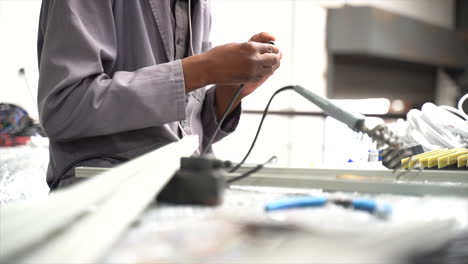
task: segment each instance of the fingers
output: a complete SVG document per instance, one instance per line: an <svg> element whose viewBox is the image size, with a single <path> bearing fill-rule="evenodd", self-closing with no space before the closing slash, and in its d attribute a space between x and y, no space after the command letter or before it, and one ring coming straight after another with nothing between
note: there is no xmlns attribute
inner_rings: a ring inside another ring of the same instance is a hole
<svg viewBox="0 0 468 264"><path fill-rule="evenodd" d="M280 58L278 54L270 53L266 53L259 56L259 60L262 66L264 67L268 67L270 68L276 65L280 60Z"/></svg>
<svg viewBox="0 0 468 264"><path fill-rule="evenodd" d="M267 78L272 75L273 75L276 70L280 67L281 53L279 54L265 54L261 55L261 65L264 65L259 69L257 69L257 73L255 81L261 80Z"/></svg>
<svg viewBox="0 0 468 264"><path fill-rule="evenodd" d="M273 65L272 69L273 67L273 72L275 71L280 67L281 63L282 53L280 51L279 55L279 58L276 64L274 65Z"/></svg>
<svg viewBox="0 0 468 264"><path fill-rule="evenodd" d="M254 42L252 42L252 45L254 45L256 49L260 54L271 53L275 53L275 54L279 53L279 48L273 45L269 44Z"/></svg>
<svg viewBox="0 0 468 264"><path fill-rule="evenodd" d="M281 63L282 62L279 62L272 67L274 73L279 67L280 67Z"/></svg>
<svg viewBox="0 0 468 264"><path fill-rule="evenodd" d="M205 53L203 58L211 71L215 73L211 75L212 80L209 82L218 84L239 83L253 82L266 78L275 72L279 68L282 55L278 47L270 44L261 43L252 41L243 43L232 43L223 45L216 47Z"/></svg>
<svg viewBox="0 0 468 264"><path fill-rule="evenodd" d="M254 76L254 81L258 81L267 78L273 74L280 66L280 61L282 58L282 54L279 49L279 48L270 44L261 43L255 42L249 42L249 44L257 51L256 62L257 65Z"/></svg>
<svg viewBox="0 0 468 264"><path fill-rule="evenodd" d="M270 41L274 41L277 39L274 36L269 33L265 32L261 32L253 36L249 41L251 41L263 43L268 43Z"/></svg>

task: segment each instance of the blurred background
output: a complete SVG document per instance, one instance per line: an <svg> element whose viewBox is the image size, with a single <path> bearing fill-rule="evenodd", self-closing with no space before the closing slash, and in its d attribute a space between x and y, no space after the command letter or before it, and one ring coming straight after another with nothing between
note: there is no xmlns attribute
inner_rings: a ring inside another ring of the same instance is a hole
<svg viewBox="0 0 468 264"><path fill-rule="evenodd" d="M276 44L283 52L282 66L274 76L252 95L243 102L243 116L236 132L213 147L218 157L239 162L248 149L254 136L264 108L274 91L286 85L298 84L321 95L334 99L347 108L373 117L375 122L395 122L400 118L404 119L409 109L421 107L424 102L454 106L460 97L467 93L468 37L468 1L458 0L321 0L212 0L212 41L214 46L230 42L244 42L256 33L264 31L272 33L277 39ZM300 167L343 166L349 159L356 160L370 148L359 136L334 120L330 120L316 107L293 92L285 92L274 99L258 141L247 163L265 162L271 155L278 155L277 167ZM36 94L38 76L36 46L37 27L41 0L0 0L0 102L16 104L26 109L33 118L37 120Z"/></svg>

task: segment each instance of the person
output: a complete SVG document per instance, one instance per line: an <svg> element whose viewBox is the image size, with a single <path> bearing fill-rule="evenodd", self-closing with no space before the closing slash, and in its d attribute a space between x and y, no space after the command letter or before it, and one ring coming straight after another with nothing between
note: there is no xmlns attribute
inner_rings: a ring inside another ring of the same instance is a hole
<svg viewBox="0 0 468 264"><path fill-rule="evenodd" d="M235 91L243 83L244 87L216 137L216 142L235 130L241 114L241 100L253 92L279 68L282 55L279 48L267 43L276 39L271 34L263 32L255 35L246 43L231 43L211 48L209 37L211 23L210 2L206 0L42 0L38 38L38 53L39 73L38 102L40 122L50 141L50 159L47 175L47 181L52 190L68 186L80 180L74 176L74 165L107 167L138 156L189 135L194 134L199 136L201 150L205 147Z"/></svg>

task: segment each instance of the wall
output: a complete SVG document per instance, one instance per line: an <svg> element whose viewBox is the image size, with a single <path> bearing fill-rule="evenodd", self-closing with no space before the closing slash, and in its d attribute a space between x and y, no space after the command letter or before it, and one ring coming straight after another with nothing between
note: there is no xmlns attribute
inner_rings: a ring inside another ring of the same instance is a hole
<svg viewBox="0 0 468 264"><path fill-rule="evenodd" d="M360 5L368 4L410 16L449 28L453 28L453 0L351 0L345 1L327 0L212 0L213 25L212 32L212 39L214 46L229 42L246 42L253 34L263 31L271 32L278 38L276 43L283 53L282 65L276 74L257 91L242 103L245 110L262 110L273 92L284 85L299 84L324 96L326 79L325 28L326 8L340 6L344 4ZM31 93L35 96L37 89L36 38L40 4L40 0L0 0L0 101L17 103L29 110L32 115L37 117L35 98L31 99ZM248 162L263 162L275 153L279 158L277 166L307 167L321 163L324 137L324 123L322 118L301 116L296 117L268 116L256 146ZM235 161L241 160L250 145L260 119L260 114L244 115L237 132L214 146L217 156ZM289 91L276 97L271 107L274 110L318 111L318 109L294 93ZM18 75L18 68L26 68L26 75L31 91L27 89L25 80Z"/></svg>
<svg viewBox="0 0 468 264"><path fill-rule="evenodd" d="M341 2L352 5L370 5L390 11L415 18L420 20L451 29L454 28L454 12L455 0L358 0L336 1L331 1L321 1L324 2L329 2L324 5L330 6L335 5L331 2Z"/></svg>
<svg viewBox="0 0 468 264"><path fill-rule="evenodd" d="M37 70L37 59L36 42L40 5L40 1L36 0L0 0L0 85L0 102L7 102L16 103L27 109L33 117L37 117L36 99L38 71ZM18 72L19 68L24 68L30 89L28 89L26 81Z"/></svg>
<svg viewBox="0 0 468 264"><path fill-rule="evenodd" d="M274 77L242 103L245 110L263 110L272 93L283 85L299 84L321 95L325 94L326 75L325 30L326 8L337 7L347 4L354 5L370 5L413 17L425 21L449 28L453 28L453 0L351 0L347 1L327 0L281 0L275 1L253 0L212 0L213 18L212 40L216 46L228 42L239 42L248 40L255 33L265 31L273 33L277 38L276 43L283 53L282 65ZM305 167L321 165L325 148L323 142L328 142L328 149L340 149L340 146L332 146L336 140L330 139L339 137L325 132L324 119L319 117L295 116L297 117L268 116L257 143L248 160L253 163L265 162L271 155L277 155L279 159L276 166ZM240 161L249 148L260 120L260 115L244 115L237 132L213 147L218 156L236 161ZM286 92L276 97L270 109L276 110L319 111L316 107L292 92ZM324 137L324 133L329 136L328 141Z"/></svg>

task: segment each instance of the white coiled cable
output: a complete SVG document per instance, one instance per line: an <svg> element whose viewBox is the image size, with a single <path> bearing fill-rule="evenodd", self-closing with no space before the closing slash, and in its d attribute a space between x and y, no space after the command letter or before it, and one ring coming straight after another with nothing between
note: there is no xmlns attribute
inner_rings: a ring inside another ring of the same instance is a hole
<svg viewBox="0 0 468 264"><path fill-rule="evenodd" d="M448 106L437 106L429 102L424 104L420 110L414 109L410 110L407 115L407 120L405 123L405 133L399 133L401 138L403 137L409 142L421 144L426 151L428 151L443 148L464 148L468 147L468 116L463 110L462 106L467 99L468 101L468 94L465 94L458 103L458 109Z"/></svg>

